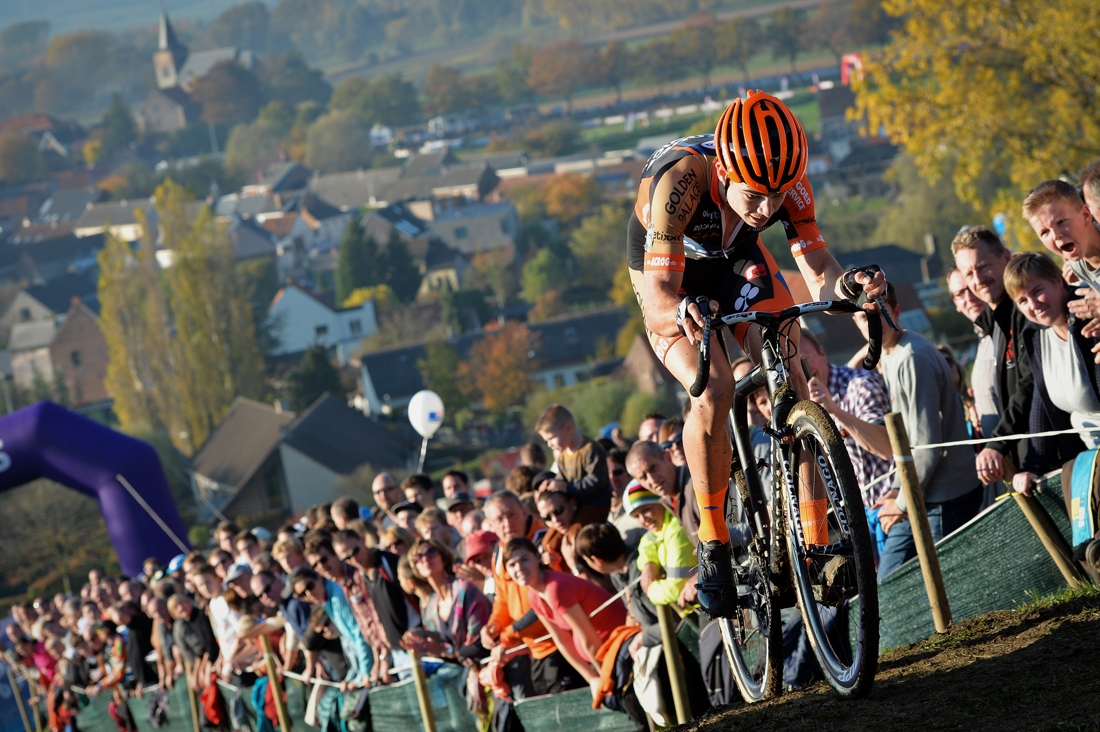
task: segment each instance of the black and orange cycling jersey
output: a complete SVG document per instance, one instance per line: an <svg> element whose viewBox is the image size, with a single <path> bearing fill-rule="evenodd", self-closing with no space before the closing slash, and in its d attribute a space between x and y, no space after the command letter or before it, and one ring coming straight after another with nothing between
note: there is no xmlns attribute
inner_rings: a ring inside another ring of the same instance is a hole
<svg viewBox="0 0 1100 732"><path fill-rule="evenodd" d="M760 232L777 223L782 223L794 257L826 247L815 220L813 195L808 178L804 176L789 190L782 206L762 227L748 225L724 202L725 189L715 166L716 159L712 133L676 139L655 152L643 169L636 206L628 223L628 265L639 304L643 305L643 271L655 269L683 272L681 295L705 295L719 302L722 312L781 309L795 303L772 255L760 244ZM662 362L668 349L679 337L660 337L650 333L651 342ZM747 325L733 329L738 341L742 342Z"/></svg>

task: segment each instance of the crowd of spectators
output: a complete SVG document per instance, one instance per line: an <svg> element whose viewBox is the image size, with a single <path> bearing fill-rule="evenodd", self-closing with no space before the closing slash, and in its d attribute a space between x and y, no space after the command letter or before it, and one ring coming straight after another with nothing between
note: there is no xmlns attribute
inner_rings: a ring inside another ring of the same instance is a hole
<svg viewBox="0 0 1100 732"><path fill-rule="evenodd" d="M632 444L616 428L597 440L582 434L568 408L552 404L533 427L545 445L529 443L502 490L476 498L466 474L453 469L436 482L428 475L377 475L372 484L373 510L347 497L313 508L275 532L223 522L214 529L214 547L178 556L164 568L151 558L138 578L109 577L94 569L78 594L15 604L7 631L11 656L43 700L52 730L65 730L85 698L111 694L110 712L122 731L136 729L124 698L149 694L151 715L163 712L164 692L185 683L206 700L214 683L251 688L266 674L262 638L269 639L282 672L330 682L321 693L337 695L336 703L316 706L311 723L323 729L365 709L361 690L410 677L413 651L460 668L467 707L495 732L523 730L513 704L526 698L588 686L595 703L627 714L640 731L670 721L673 705L658 625L658 605L699 627L700 654L682 653L694 716L736 697L715 624L697 613L695 582L700 512L683 452L681 416L646 415ZM1011 488L1027 494L1038 476L1075 459L1100 433L1100 227L1077 188L1051 180L1034 189L1023 204L1024 216L1047 249L1066 260L1064 270L1042 253L1011 254L993 230L979 226L962 229L951 245L956 267L947 279L956 308L974 323L980 343L970 379L951 354L913 331L884 329L882 364L876 373L833 362L810 330L802 329L800 351L811 394L841 427L874 536L880 579L916 553L883 419L888 411L900 413L913 445L986 438L988 442L914 452L934 539L949 534ZM762 393L749 400L747 415L762 472L768 471L770 401ZM783 679L795 686L814 676L805 658L788 658ZM1100 204L1100 165L1085 174L1085 199ZM203 706L208 718L226 714L228 728L237 729L238 714ZM1095 526L1096 506L1074 507L1067 487L1067 511L1087 514ZM1087 541L1077 551L1086 566L1099 552ZM885 298L896 322L901 312L892 287ZM1084 432L1020 439L1020 435L1070 429ZM747 358L732 364L738 378L752 367ZM867 314L852 316L865 332Z"/></svg>

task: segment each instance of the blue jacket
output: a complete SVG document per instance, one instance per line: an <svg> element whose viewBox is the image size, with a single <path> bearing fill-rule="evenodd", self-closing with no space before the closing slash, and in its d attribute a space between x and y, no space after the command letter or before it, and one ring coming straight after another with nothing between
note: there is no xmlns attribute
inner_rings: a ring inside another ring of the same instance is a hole
<svg viewBox="0 0 1100 732"><path fill-rule="evenodd" d="M325 612L336 626L341 635L343 644L352 649L354 656L348 660L353 661L358 677L364 676L370 673L373 663L373 654L365 640L342 587L338 584L329 580L325 579L325 590L328 598L324 605Z"/></svg>

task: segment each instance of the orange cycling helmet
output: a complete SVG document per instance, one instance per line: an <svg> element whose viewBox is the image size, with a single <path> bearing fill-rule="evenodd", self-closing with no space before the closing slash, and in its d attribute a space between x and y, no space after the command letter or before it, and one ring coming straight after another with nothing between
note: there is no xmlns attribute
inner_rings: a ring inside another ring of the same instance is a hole
<svg viewBox="0 0 1100 732"><path fill-rule="evenodd" d="M802 125L788 107L777 98L761 91L750 92L746 99L735 99L721 115L716 128L714 142L720 168L731 181L742 183L761 193L768 194L785 192L803 176L807 165L808 151L807 139Z"/></svg>

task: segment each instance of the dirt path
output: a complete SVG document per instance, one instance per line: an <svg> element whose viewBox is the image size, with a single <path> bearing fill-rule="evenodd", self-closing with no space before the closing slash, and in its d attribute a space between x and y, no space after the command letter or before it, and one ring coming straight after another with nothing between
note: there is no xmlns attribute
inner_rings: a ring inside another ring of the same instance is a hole
<svg viewBox="0 0 1100 732"><path fill-rule="evenodd" d="M1080 731L1100 729L1100 594L1064 601L1049 608L992 613L961 624L951 633L883 656L875 687L867 699L845 702L822 685L750 707L731 707L697 723L679 729L713 732L797 730L859 732L954 730L990 732L1005 730Z"/></svg>

